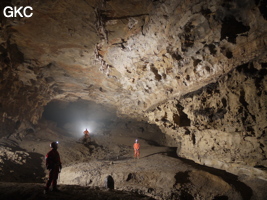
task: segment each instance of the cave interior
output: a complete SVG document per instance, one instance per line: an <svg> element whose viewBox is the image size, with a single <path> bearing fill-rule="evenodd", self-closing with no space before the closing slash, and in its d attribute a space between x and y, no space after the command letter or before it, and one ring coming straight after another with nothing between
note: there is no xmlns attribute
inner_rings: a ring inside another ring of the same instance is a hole
<svg viewBox="0 0 267 200"><path fill-rule="evenodd" d="M94 199L199 199L222 200L231 199L260 200L267 199L267 4L265 0L127 0L48 0L44 1L24 0L2 0L0 4L0 100L0 192L4 199L80 199L90 195ZM49 144L57 140L63 168L58 183L62 193L49 193L48 197L41 193L49 175L45 165L45 155L50 149ZM31 17L18 16L10 17L5 16L6 6L13 8L31 6ZM137 138L141 146L140 160L133 157L133 144ZM84 141L84 129L89 129L90 141ZM106 180L112 181L112 189L107 190Z"/></svg>

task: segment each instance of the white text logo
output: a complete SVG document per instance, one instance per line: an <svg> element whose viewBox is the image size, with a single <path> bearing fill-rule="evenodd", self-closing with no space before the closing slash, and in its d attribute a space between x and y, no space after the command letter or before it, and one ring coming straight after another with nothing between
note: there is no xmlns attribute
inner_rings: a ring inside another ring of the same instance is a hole
<svg viewBox="0 0 267 200"><path fill-rule="evenodd" d="M11 17L15 17L19 16L22 17L26 17L28 18L32 16L34 14L32 13L31 12L27 14L27 10L31 10L32 12L33 8L30 6L23 7L23 6L17 8L16 5L14 8L10 6L6 6L3 11L4 16L8 18Z"/></svg>

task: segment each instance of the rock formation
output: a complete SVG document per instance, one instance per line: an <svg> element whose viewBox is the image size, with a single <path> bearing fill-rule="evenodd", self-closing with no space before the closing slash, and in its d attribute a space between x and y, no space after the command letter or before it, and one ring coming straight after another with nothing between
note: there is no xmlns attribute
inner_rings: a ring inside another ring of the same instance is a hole
<svg viewBox="0 0 267 200"><path fill-rule="evenodd" d="M264 172L258 168L266 168L267 141L267 75L267 3L262 0L211 0L207 1L195 0L186 1L182 0L83 0L55 0L37 1L7 0L0 3L1 11L6 5L19 6L33 6L33 16L29 18L5 18L1 13L0 46L0 101L1 137L7 136L16 130L33 131L41 118L45 107L50 101L74 102L78 100L92 101L111 109L117 109L117 117L124 117L147 121L152 124L158 125L168 139L165 144L177 148L177 155L205 165L223 169L236 174L243 174L249 171L252 175L263 176Z"/></svg>

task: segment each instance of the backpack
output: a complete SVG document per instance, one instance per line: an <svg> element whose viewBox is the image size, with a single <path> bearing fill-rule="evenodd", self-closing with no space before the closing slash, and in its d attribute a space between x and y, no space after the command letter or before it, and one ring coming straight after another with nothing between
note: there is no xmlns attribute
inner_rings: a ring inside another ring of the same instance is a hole
<svg viewBox="0 0 267 200"><path fill-rule="evenodd" d="M112 190L114 189L114 178L113 180L112 176L108 175L105 179L105 188Z"/></svg>

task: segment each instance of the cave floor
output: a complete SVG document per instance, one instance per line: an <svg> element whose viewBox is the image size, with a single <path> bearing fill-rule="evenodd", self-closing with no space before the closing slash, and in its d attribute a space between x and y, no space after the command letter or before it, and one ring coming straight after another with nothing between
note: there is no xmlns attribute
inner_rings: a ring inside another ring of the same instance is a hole
<svg viewBox="0 0 267 200"><path fill-rule="evenodd" d="M101 200L105 199L116 200L123 200L127 199L131 200L140 199L148 200L153 198L142 195L137 194L124 191L118 191L106 190L98 188L91 188L74 185L60 185L60 192L49 192L44 195L43 192L43 184L39 183L22 183L0 182L0 189L1 199L6 200L23 200L21 199L34 200L38 199L41 200L45 199L58 200L78 200L82 199L95 200Z"/></svg>
<svg viewBox="0 0 267 200"><path fill-rule="evenodd" d="M225 171L197 164L189 160L176 157L176 148L167 147L158 145L147 139L140 138L141 148L141 159L133 159L132 142L136 136L125 136L120 133L109 135L92 136L92 142L87 144L82 144L80 139L70 136L58 129L49 127L51 128L40 129L36 133L24 135L14 134L0 140L1 147L0 178L0 189L1 199L200 199L248 199L267 199L267 193L265 189L267 186L267 180L249 176L249 174L240 176L234 175ZM59 151L63 163L63 167L59 182L60 193L50 193L46 195L43 194L43 189L47 176L44 166L44 156L49 150L48 144L51 141L60 141ZM107 191L104 187L104 180L107 175L111 175L115 183L115 191Z"/></svg>

